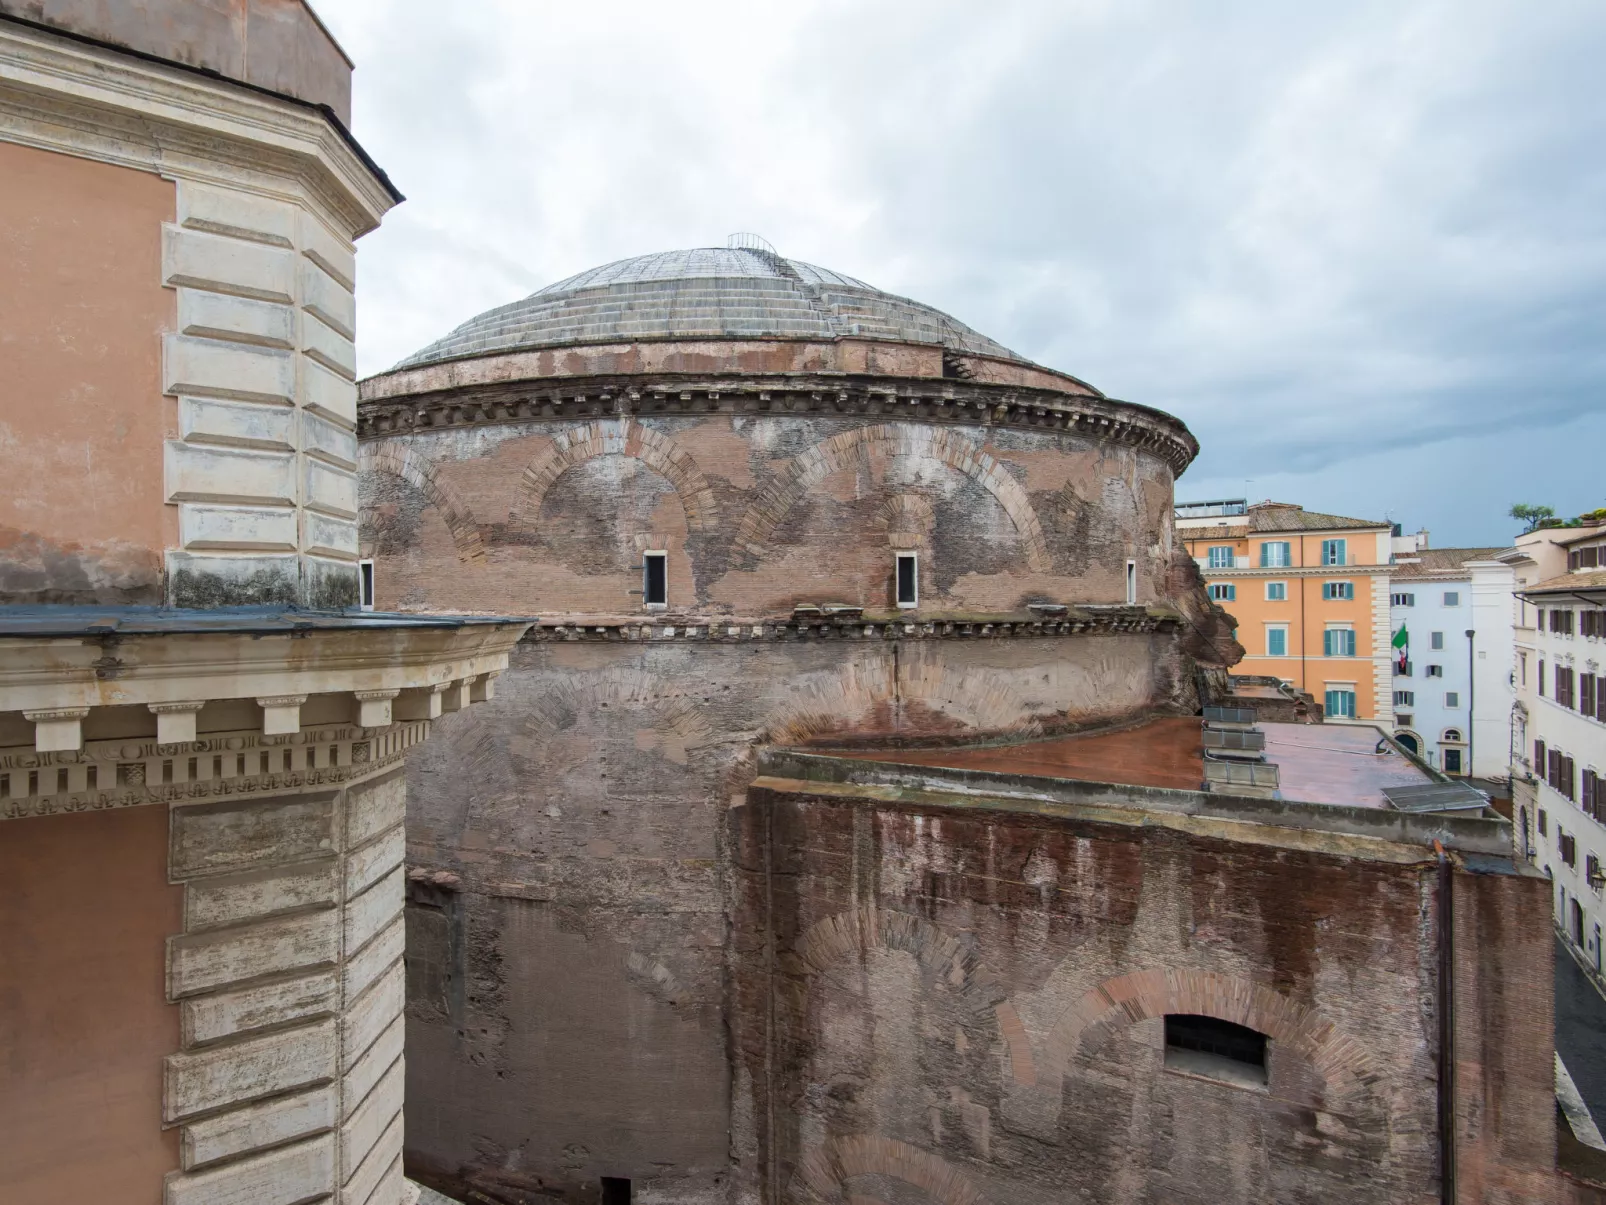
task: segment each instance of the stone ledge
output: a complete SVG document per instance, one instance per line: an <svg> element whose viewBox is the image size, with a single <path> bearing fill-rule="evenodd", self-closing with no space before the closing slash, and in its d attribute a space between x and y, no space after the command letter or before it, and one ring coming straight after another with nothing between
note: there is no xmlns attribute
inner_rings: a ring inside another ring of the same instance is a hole
<svg viewBox="0 0 1606 1205"><path fill-rule="evenodd" d="M1112 607L1095 610L1075 610L1063 618L1030 619L1007 616L975 619L807 618L772 619L695 617L666 622L661 619L607 617L545 622L529 628L520 643L591 642L702 642L725 643L810 640L989 639L1174 632L1181 627L1182 617L1169 611L1139 607Z"/></svg>

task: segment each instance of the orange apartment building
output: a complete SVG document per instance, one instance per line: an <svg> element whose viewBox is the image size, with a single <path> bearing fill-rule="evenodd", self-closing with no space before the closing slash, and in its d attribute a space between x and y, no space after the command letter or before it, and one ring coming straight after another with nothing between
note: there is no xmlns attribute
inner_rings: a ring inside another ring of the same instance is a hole
<svg viewBox="0 0 1606 1205"><path fill-rule="evenodd" d="M1232 500L1182 505L1176 509L1176 532L1205 575L1211 598L1236 617L1236 636L1247 652L1239 673L1279 677L1316 697L1330 721L1359 720L1393 726L1390 591L1391 524L1308 511L1294 504Z"/></svg>

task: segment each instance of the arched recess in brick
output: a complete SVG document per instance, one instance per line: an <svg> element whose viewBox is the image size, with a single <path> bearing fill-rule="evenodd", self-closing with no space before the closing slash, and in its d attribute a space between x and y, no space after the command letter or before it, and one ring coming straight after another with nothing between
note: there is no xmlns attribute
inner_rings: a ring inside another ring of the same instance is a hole
<svg viewBox="0 0 1606 1205"><path fill-rule="evenodd" d="M850 1203L869 1199L845 1193L847 1183L855 1177L874 1174L893 1178L914 1187L937 1205L987 1205L987 1199L963 1172L932 1153L897 1140L876 1135L842 1135L829 1140L804 1156L794 1174L792 1189L797 1198L812 1202L839 1202L846 1196Z"/></svg>
<svg viewBox="0 0 1606 1205"><path fill-rule="evenodd" d="M972 1013L992 1012L1007 1048L1012 1078L1022 1086L1036 1083L1031 1047L1019 1018L996 974L965 943L923 918L910 914L864 906L820 920L798 937L792 952L805 974L819 973L838 963L857 959L870 949L900 950L912 955L920 967L935 980L952 986Z"/></svg>
<svg viewBox="0 0 1606 1205"><path fill-rule="evenodd" d="M863 449L876 450L888 456L929 456L977 482L999 502L1014 524L1031 567L1038 572L1047 572L1052 567L1043 530L1024 488L995 458L955 429L907 423L891 423L854 428L828 438L789 461L752 504L737 534L737 544L760 556L777 526L813 487L837 471L852 466Z"/></svg>
<svg viewBox="0 0 1606 1205"><path fill-rule="evenodd" d="M628 418L597 420L558 432L548 447L536 456L524 471L509 521L516 527L532 528L538 520L542 501L553 484L565 471L598 456L619 455L636 459L667 480L680 499L691 531L712 531L717 519L717 505L712 489L693 458L671 438Z"/></svg>
<svg viewBox="0 0 1606 1205"><path fill-rule="evenodd" d="M1342 1033L1320 1013L1260 983L1207 970L1171 969L1134 972L1110 979L1087 992L1058 1018L1045 1041L1045 1064L1057 1070L1061 1076L1080 1049L1113 1028L1172 1013L1206 1015L1256 1029L1309 1063L1328 1085L1328 1103L1334 1112L1356 1111L1367 1103L1378 1076L1362 1043Z"/></svg>
<svg viewBox="0 0 1606 1205"><path fill-rule="evenodd" d="M440 513L450 532L460 558L467 561L483 561L485 550L479 528L468 506L449 485L438 478L434 464L427 456L406 444L389 442L381 445L364 444L359 455L359 473L386 472L401 478L422 492Z"/></svg>

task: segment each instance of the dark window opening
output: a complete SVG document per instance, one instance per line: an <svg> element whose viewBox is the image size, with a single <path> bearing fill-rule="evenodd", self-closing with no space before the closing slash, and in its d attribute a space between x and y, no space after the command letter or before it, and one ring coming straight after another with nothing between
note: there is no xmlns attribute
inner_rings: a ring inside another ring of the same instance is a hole
<svg viewBox="0 0 1606 1205"><path fill-rule="evenodd" d="M667 552L649 552L644 555L643 569L644 573L643 596L647 606L667 606Z"/></svg>
<svg viewBox="0 0 1606 1205"><path fill-rule="evenodd" d="M631 1180L627 1178L611 1177L601 1177L601 1205L629 1205L632 1198Z"/></svg>
<svg viewBox="0 0 1606 1205"><path fill-rule="evenodd" d="M896 560L896 602L899 607L914 607L918 605L918 556L913 553L899 553Z"/></svg>
<svg viewBox="0 0 1606 1205"><path fill-rule="evenodd" d="M1224 1080L1242 1085L1258 1086L1267 1084L1266 1058L1267 1036L1250 1028L1209 1016L1189 1014L1170 1014L1165 1017L1165 1065L1169 1068Z"/></svg>
<svg viewBox="0 0 1606 1205"><path fill-rule="evenodd" d="M374 574L374 561L360 561L359 565L360 583L360 607L364 610L373 610L375 605Z"/></svg>

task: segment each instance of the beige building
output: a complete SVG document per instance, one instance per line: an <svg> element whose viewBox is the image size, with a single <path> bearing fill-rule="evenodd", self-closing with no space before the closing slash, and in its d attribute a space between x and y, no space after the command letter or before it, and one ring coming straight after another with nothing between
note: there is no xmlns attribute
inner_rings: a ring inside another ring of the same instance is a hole
<svg viewBox="0 0 1606 1205"><path fill-rule="evenodd" d="M486 698L525 624L506 620L372 615L357 609L354 244L400 197L346 131L351 65L306 7L290 0L240 0L227 6L159 0L136 5L0 0L0 430L7 484L0 496L0 986L0 1199L12 1205L67 1202L392 1204L402 1198L404 756L441 714Z"/></svg>
<svg viewBox="0 0 1606 1205"><path fill-rule="evenodd" d="M1519 846L1552 879L1555 922L1577 958L1603 983L1603 931L1606 921L1606 717L1606 527L1596 522L1581 528L1546 528L1519 537L1514 550L1503 557L1516 572L1516 702L1511 723L1513 803Z"/></svg>

